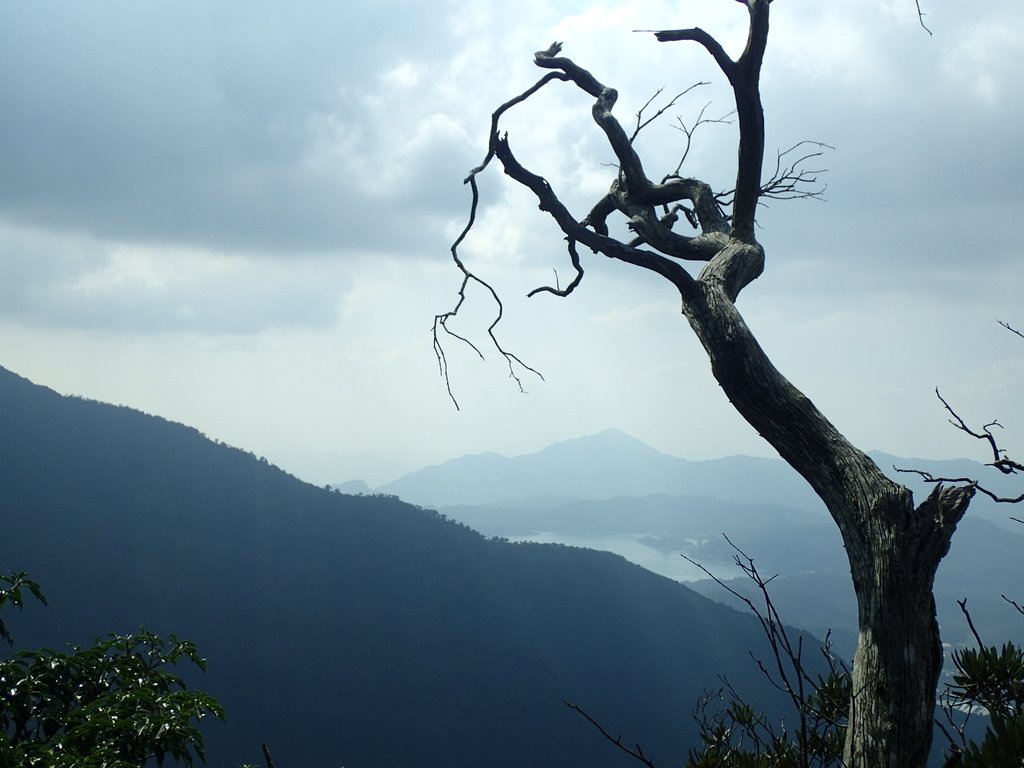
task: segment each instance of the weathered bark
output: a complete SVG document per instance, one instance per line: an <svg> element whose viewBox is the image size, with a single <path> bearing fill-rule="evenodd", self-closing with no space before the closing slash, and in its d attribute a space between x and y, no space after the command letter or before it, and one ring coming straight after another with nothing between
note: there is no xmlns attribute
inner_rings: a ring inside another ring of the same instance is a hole
<svg viewBox="0 0 1024 768"><path fill-rule="evenodd" d="M841 533L846 548L858 604L859 638L853 669L853 695L844 758L850 768L924 766L931 746L937 682L943 660L932 593L934 574L973 495L973 487L938 488L915 510L911 493L882 474L872 460L849 443L816 408L813 403L774 368L728 297L709 283L700 282L684 300L683 311L707 351L715 377L737 410L811 485L826 504Z"/></svg>
<svg viewBox="0 0 1024 768"><path fill-rule="evenodd" d="M750 19L748 40L741 56L733 62L715 39L699 28L656 32L659 41L695 41L710 53L733 87L740 130L736 180L731 219L723 216L708 186L699 180L671 177L661 184L649 181L627 135L611 112L618 94L561 54L559 43L534 55L538 67L554 70L529 90L494 112L488 156L469 176L476 197L475 177L496 156L506 174L535 193L541 206L566 234L578 280L582 273L575 244L582 244L603 255L653 271L674 284L682 300L682 312L706 350L714 376L736 409L818 493L840 530L849 561L858 607L859 637L853 670L851 707L844 751L847 768L924 768L931 742L937 683L942 659L932 588L935 572L974 493L974 486L938 488L916 509L910 491L887 478L868 456L853 446L817 409L809 399L781 375L759 345L734 304L742 289L761 274L766 258L756 239L754 219L762 186L764 123L759 91L759 76L768 34L769 0L744 0ZM523 167L497 129L499 115L549 82L568 81L595 98L592 115L619 161L619 173L610 190L581 222L572 215L546 180ZM699 222L700 233L689 238L672 231L668 205L689 202L688 216ZM624 215L638 239L626 244L608 236L607 218L616 213ZM681 260L707 262L695 279Z"/></svg>

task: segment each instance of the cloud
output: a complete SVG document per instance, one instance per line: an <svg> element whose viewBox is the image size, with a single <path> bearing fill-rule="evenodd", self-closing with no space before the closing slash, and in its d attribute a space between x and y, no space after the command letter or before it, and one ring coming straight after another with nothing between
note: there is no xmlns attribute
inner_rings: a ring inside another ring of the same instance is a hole
<svg viewBox="0 0 1024 768"><path fill-rule="evenodd" d="M470 193L461 180L485 156L491 110L538 80L531 52L561 39L568 54L621 94L615 111L625 126L660 87L663 99L706 79L636 140L652 178L676 167L685 142L674 119L691 121L708 101L715 117L732 108L729 87L703 48L685 43L659 44L639 29L702 25L735 53L743 46L745 14L738 3L525 0L519 3L300 0L289 4L259 0L111 0L103 2L0 3L0 169L0 330L7 363L52 385L179 418L269 456L275 448L321 457L364 449L418 463L476 450L519 452L615 424L673 452L703 456L766 450L734 412L708 374L706 356L678 313L678 295L657 276L583 252L586 278L570 300L524 294L571 274L563 237L528 194L493 167L482 178L477 227L460 252L506 300L501 339L548 379L526 381L530 396L520 396L501 360L484 343L485 363L457 343L450 348L453 382L465 412L452 411L430 347L430 320L453 304L460 279L447 250L467 219ZM929 38L907 0L790 0L775 4L763 85L770 153L806 138L830 143L827 203L771 202L758 215L768 269L742 296L741 308L783 367L868 447L923 454L954 443L929 397L935 384L969 400L989 379L997 385L994 415L1012 417L1016 366L998 366L996 317L1019 322L1021 249L1012 232L1024 204L1024 152L1019 151L1024 102L1014 97L1024 69L1017 31L1024 23L1018 0L994 0L978 5L927 3ZM554 83L502 119L518 157L550 182L581 219L615 175L612 155L590 115L591 98L563 83ZM735 124L701 128L682 171L729 189L735 174ZM459 330L483 343L495 308L486 292L473 290Z"/></svg>
<svg viewBox="0 0 1024 768"><path fill-rule="evenodd" d="M350 277L349 264L326 258L308 258L277 262L187 248L121 243L0 226L0 261L6 278L0 286L0 317L40 327L68 327L108 331L155 332L199 332L213 334L253 333L268 327L333 327L339 307L340 294Z"/></svg>
<svg viewBox="0 0 1024 768"><path fill-rule="evenodd" d="M113 3L103 7L57 2L3 6L0 23L7 32L0 60L0 95L7 115L0 129L0 163L5 176L0 192L0 215L12 224L83 232L96 237L205 248L281 253L378 247L399 252L430 226L426 210L407 210L408 230L378 227L368 208L382 205L379 198L366 199L367 178L351 174L348 166L313 163L325 120L340 119L357 128L350 156L383 156L388 138L379 128L389 119L402 126L417 125L409 116L419 105L389 116L369 114L361 101L371 92L386 101L409 86L377 75L395 69L394 54L423 55L426 41L444 38L444 14L394 3L373 8L307 1L301 8L262 3ZM418 134L401 161L419 165L420 174L437 170L423 165L449 148ZM433 197L412 195L403 184L390 188L400 203L446 199L442 183ZM386 5L399 12L382 27Z"/></svg>
<svg viewBox="0 0 1024 768"><path fill-rule="evenodd" d="M795 258L809 270L828 270L834 279L824 289L835 292L884 290L898 284L941 293L954 303L985 290L996 304L1009 301L1012 283L991 281L991 273L1008 275L1012 264L1019 263L1023 250L991 222L1012 218L1024 207L1024 191L1014 180L1024 173L1024 157L1015 128L1024 120L1024 103L1014 98L988 99L983 92L1002 92L1024 74L1020 44L994 32L993 25L1016 29L1024 20L1024 13L1013 3L1001 2L986 6L987 14L956 12L937 3L928 9L933 38L917 27L912 4L887 2L875 4L882 13L866 14L860 4L811 4L807 14L776 13L765 96L770 146L784 147L799 139L817 139L836 146L824 158L827 203L816 205L773 203L760 216L770 260Z"/></svg>

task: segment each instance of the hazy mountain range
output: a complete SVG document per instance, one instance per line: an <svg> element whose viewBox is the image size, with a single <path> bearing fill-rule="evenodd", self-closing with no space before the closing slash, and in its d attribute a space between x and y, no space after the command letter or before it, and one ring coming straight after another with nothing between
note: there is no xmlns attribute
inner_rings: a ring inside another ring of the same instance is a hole
<svg viewBox="0 0 1024 768"><path fill-rule="evenodd" d="M753 619L610 554L558 546L516 544L484 536L459 523L389 496L352 496L310 486L243 451L210 441L196 430L132 410L57 394L0 368L0 569L26 570L43 585L51 601L4 617L19 647L89 643L99 634L147 629L194 639L208 660L209 672L192 681L222 700L229 720L206 725L210 766L260 761L259 744L266 741L280 766L543 766L633 764L561 703L571 698L624 738L640 742L658 764L679 764L695 738L691 709L703 691L717 687L722 673L777 718L770 689L747 654L766 652Z"/></svg>
<svg viewBox="0 0 1024 768"><path fill-rule="evenodd" d="M597 434L563 441L534 453L512 457L491 453L467 455L421 469L373 489L358 480L337 483L336 487L353 492L379 492L397 495L409 502L438 509L464 505L480 505L521 508L544 507L576 499L595 500L663 494L673 496L710 497L724 501L792 508L824 514L824 506L803 480L780 459L739 456L697 461L667 455L618 430L609 429ZM898 457L880 452L870 453L883 471L921 496L931 487L914 474L897 472L894 467L927 471L939 476L980 478L995 492L1014 496L1020 493L1019 478L1004 475L968 459L936 460ZM1008 518L1012 509L980 496L972 504L971 513L1013 530ZM965 450L977 447L965 437Z"/></svg>
<svg viewBox="0 0 1024 768"><path fill-rule="evenodd" d="M553 498L603 499L662 494L713 497L729 501L747 502L764 501L761 489L768 485L777 503L800 508L816 508L817 499L803 481L777 460L739 456L709 461L691 461L669 456L620 431L607 430L596 435L565 441L531 454L508 458L492 453L465 456L413 472L376 489L422 505L437 508L471 504L528 506L551 504Z"/></svg>
<svg viewBox="0 0 1024 768"><path fill-rule="evenodd" d="M704 575L679 555L695 559L720 577L735 576L734 551L723 534L750 556L765 575L776 575L772 591L788 620L822 635L831 628L840 652L853 654L856 609L842 542L822 503L793 470L780 460L740 456L693 462L664 454L619 430L562 442L532 454L508 458L494 454L466 456L414 472L377 489L442 511L446 515L488 535L590 546L617 552L653 571L684 581L714 599L729 600L721 586L700 580ZM978 493L936 578L936 598L945 641L957 644L972 642L968 626L956 602L966 597L976 623L992 639L1021 637L1024 624L1000 595L1024 597L1024 582L1018 564L1024 551L1024 527L1010 520L1016 507L997 504ZM991 489L1008 496L1021 492L1015 481L971 460L932 461L872 453L879 466L922 498L931 488L916 475L898 472L893 467L920 469L938 476L981 478ZM750 585L742 579L730 585L744 592Z"/></svg>

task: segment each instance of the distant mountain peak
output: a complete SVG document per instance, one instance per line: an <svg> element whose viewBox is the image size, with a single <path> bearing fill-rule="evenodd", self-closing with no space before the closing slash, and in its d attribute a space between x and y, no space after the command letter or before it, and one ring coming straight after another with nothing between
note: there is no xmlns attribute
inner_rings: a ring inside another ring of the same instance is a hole
<svg viewBox="0 0 1024 768"><path fill-rule="evenodd" d="M554 444L550 447L566 444L574 444L587 443L607 445L640 447L652 451L656 450L636 437L618 428L610 427L595 433L568 439Z"/></svg>
<svg viewBox="0 0 1024 768"><path fill-rule="evenodd" d="M776 492L767 494L783 505L816 510L820 504L803 481L778 459L735 458L710 462L695 462L665 454L618 428L609 428L596 433L562 441L535 452L509 458L491 454L465 456L405 476L377 489L425 506L439 507L480 504L518 507L531 498L557 497L595 500L656 494L712 496L743 502L760 501L770 487Z"/></svg>
<svg viewBox="0 0 1024 768"><path fill-rule="evenodd" d="M354 479L330 485L331 489L341 493L350 494L365 494L370 493L373 491L368 484L361 479Z"/></svg>

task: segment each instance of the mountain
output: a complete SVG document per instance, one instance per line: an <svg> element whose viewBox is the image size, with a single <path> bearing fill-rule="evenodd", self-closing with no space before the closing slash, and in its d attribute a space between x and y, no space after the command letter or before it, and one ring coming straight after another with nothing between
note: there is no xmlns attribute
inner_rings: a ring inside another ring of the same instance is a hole
<svg viewBox="0 0 1024 768"><path fill-rule="evenodd" d="M759 706L778 701L748 658L748 650L767 656L760 631L753 619L606 553L556 546L514 544L485 537L462 525L389 496L349 496L305 484L251 454L208 440L196 430L126 408L61 395L0 369L0 570L27 570L47 591L50 605L4 616L19 647L89 643L98 635L146 629L196 640L210 669L191 682L221 699L229 720L205 726L210 766L260 762L259 743L267 742L281 766L540 766L599 763L613 767L633 764L561 703L570 698L664 765L680 761L696 737L690 716L696 699L725 675Z"/></svg>
<svg viewBox="0 0 1024 768"><path fill-rule="evenodd" d="M590 501L649 496L710 497L722 502L771 506L826 515L824 506L802 478L780 459L736 456L697 462L664 454L619 430L609 429L597 434L563 441L531 454L507 457L494 453L467 455L412 472L377 488L378 492L397 495L410 502L442 510L458 507L544 510L581 500ZM871 452L871 456L885 474L914 491L916 498L923 498L933 487L912 472L900 472L897 468L927 471L936 476L979 479L990 489L1009 497L1020 493L1019 478L1004 476L978 462L964 459L942 460L903 458L880 452ZM971 515L989 520L1002 527L1015 530L1006 508L979 493L972 503ZM355 488L341 484L338 488Z"/></svg>
<svg viewBox="0 0 1024 768"><path fill-rule="evenodd" d="M520 506L533 497L555 496L595 500L656 494L716 497L721 500L748 503L764 500L764 488L770 488L773 504L811 510L821 509L821 504L802 479L779 460L738 456L709 461L690 461L664 454L619 430L607 430L598 434L561 442L531 454L509 458L492 453L465 456L413 472L376 489L381 492L395 494L411 502L435 508L476 504Z"/></svg>
<svg viewBox="0 0 1024 768"><path fill-rule="evenodd" d="M338 492L351 495L372 493L372 488L366 482L357 479L348 481L331 486L332 489Z"/></svg>
<svg viewBox="0 0 1024 768"><path fill-rule="evenodd" d="M780 460L737 457L695 462L668 456L623 433L613 430L560 443L533 454L509 458L493 454L465 457L415 472L385 487L410 499L463 500L439 507L442 513L487 535L580 544L616 552L657 573L684 580L712 599L728 600L719 584L695 581L702 573L682 562L681 554L706 566L722 578L737 573L731 541L754 559L764 575L778 575L772 582L773 596L786 619L821 636L831 628L838 652L851 657L856 639L856 608L842 541L822 503L807 489L803 480ZM1000 596L1023 599L1018 563L1024 550L1024 527L1009 518L1016 508L997 504L979 492L974 500L937 575L935 589L939 621L945 641L961 647L974 639L956 601L967 597L974 621L984 637L1009 638L1020 636L1019 616ZM1020 493L1019 477L1007 477L975 461L909 459L876 452L870 455L885 473L924 498L933 487L914 473L899 472L896 467L921 470L944 478L978 478L989 488L1007 497ZM729 585L747 593L753 586L741 576Z"/></svg>

